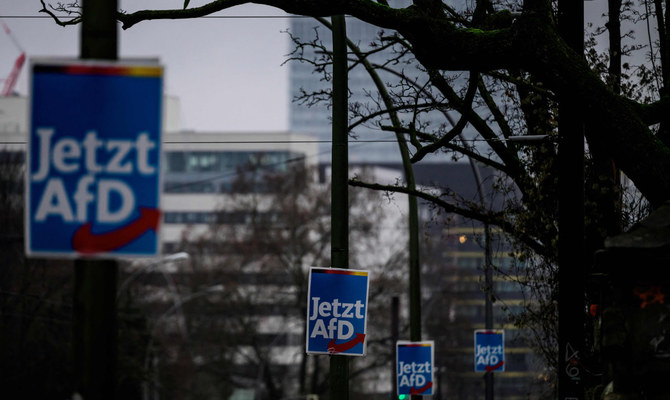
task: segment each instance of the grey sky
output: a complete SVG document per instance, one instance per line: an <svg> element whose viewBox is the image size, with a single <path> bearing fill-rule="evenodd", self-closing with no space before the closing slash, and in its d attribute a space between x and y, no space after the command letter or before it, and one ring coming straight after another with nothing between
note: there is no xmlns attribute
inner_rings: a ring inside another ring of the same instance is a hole
<svg viewBox="0 0 670 400"><path fill-rule="evenodd" d="M174 21L151 21L143 22L126 31L120 30L120 57L158 57L166 69L165 94L179 97L181 104L181 125L184 130L213 131L276 131L288 129L288 66L281 66L289 49L288 36L281 32L289 28L289 18L246 18L250 16L286 16L281 10L257 5L245 5L223 12L223 16L241 16L245 18L211 18ZM36 18L41 5L39 0L0 0L0 18L9 26L29 57L61 56L78 57L79 27L61 28L48 18ZM119 0L121 9L128 11L161 8L181 8L184 0ZM5 34L0 30L0 79L7 77L19 52ZM586 1L585 6L586 19L602 24L607 2ZM27 70L24 66L17 88L20 94L27 94ZM206 4L209 0L191 0L190 7ZM637 39L644 41L646 34L644 30Z"/></svg>
<svg viewBox="0 0 670 400"><path fill-rule="evenodd" d="M165 84L166 94L178 97L181 103L181 125L184 130L213 131L273 131L286 130L288 125L288 67L281 66L288 51L288 36L280 32L287 29L290 21L286 18L207 18L194 20L172 21L150 21L141 23L126 31L120 30L120 57L158 57L166 69ZM29 57L77 57L79 50L79 27L59 27L49 18L34 18L41 7L39 0L2 0L0 4L0 17L9 27ZM20 53L4 32L0 30L0 79L6 78ZM128 11L153 8L178 8L183 5L183 0L120 0L120 8ZM269 7L250 5L235 8L222 14L228 16L284 16L283 12ZM24 66L17 87L19 94L26 95L28 88L28 69ZM205 0L191 0L191 7L203 4ZM19 16L26 16L32 18L15 18Z"/></svg>

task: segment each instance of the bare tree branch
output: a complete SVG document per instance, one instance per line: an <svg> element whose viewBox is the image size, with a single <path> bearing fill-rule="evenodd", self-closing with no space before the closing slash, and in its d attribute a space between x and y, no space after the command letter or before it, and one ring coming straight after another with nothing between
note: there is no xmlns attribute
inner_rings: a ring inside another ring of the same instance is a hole
<svg viewBox="0 0 670 400"><path fill-rule="evenodd" d="M377 184L365 182L355 179L351 179L348 184L355 187L364 187L372 190L402 193L424 199L448 212L463 216L463 217L483 222L497 226L505 232L510 234L517 238L530 248L537 254L543 256L550 256L548 250L544 245L533 238L518 230L514 225L507 221L504 212L490 212L479 209L473 205L469 207L460 207L446 201L439 197L423 191L419 190L412 191L402 186Z"/></svg>

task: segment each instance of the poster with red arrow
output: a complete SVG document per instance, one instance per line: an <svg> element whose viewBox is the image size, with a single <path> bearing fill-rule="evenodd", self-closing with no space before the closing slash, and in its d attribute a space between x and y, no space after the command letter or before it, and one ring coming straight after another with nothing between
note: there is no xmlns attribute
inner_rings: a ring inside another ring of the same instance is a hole
<svg viewBox="0 0 670 400"><path fill-rule="evenodd" d="M504 345L504 330L484 330L480 329L475 331L474 335L475 349L475 372L501 372L505 370Z"/></svg>
<svg viewBox="0 0 670 400"><path fill-rule="evenodd" d="M111 62L70 60L31 61L31 106L26 175L26 251L28 255L64 257L94 256L101 257L153 256L159 253L159 237L161 178L162 67L155 63Z"/></svg>
<svg viewBox="0 0 670 400"><path fill-rule="evenodd" d="M412 342L410 341L397 341L396 346L397 390L398 396L405 395L433 395L434 387L434 341L428 341Z"/></svg>
<svg viewBox="0 0 670 400"><path fill-rule="evenodd" d="M367 308L369 281L369 272L364 270L325 268L310 268L308 292L306 349L309 354L334 354L356 356L365 355L366 348Z"/></svg>

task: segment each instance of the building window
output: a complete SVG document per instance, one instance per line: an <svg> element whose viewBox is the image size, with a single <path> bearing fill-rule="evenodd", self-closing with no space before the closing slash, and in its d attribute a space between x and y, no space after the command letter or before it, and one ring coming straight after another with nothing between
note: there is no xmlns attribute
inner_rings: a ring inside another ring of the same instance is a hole
<svg viewBox="0 0 670 400"><path fill-rule="evenodd" d="M235 172L239 167L251 166L272 171L285 171L289 160L298 156L290 151L268 151L262 152L240 151L166 151L166 173L173 173L196 172Z"/></svg>

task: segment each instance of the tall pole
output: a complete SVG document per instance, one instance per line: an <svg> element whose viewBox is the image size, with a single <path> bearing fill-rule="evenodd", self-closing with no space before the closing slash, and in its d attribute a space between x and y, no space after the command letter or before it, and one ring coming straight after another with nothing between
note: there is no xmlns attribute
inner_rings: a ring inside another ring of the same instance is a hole
<svg viewBox="0 0 670 400"><path fill-rule="evenodd" d="M421 312L421 273L420 262L419 239L418 201L416 196L412 195L408 195L409 245L409 285L410 341L422 341ZM402 154L403 161L407 183L407 188L411 191L416 190L416 185L412 168L409 159L409 153L403 136L401 146L404 150ZM418 400L422 396L412 396L413 399Z"/></svg>
<svg viewBox="0 0 670 400"><path fill-rule="evenodd" d="M493 303L492 299L493 293L493 279L491 245L491 230L489 222L484 222L485 246L485 330L493 330ZM494 400L494 371L489 371L485 373L485 400ZM478 181L480 193L482 189L480 177ZM483 206L483 193L481 200Z"/></svg>
<svg viewBox="0 0 670 400"><path fill-rule="evenodd" d="M409 251L409 294L410 326L410 340L415 341L420 341L422 337L421 328L421 299L419 229L418 204L417 197L409 193L408 197ZM416 184L410 154L405 136L402 132L402 125L396 112L390 112L389 116L394 127L397 141L399 146L407 188L410 193L416 191ZM375 70L366 58L357 53L362 63L372 78L387 109L393 109L393 102L384 84ZM397 338L392 340L394 351ZM396 386L394 364L394 387ZM415 400L421 396L414 396Z"/></svg>
<svg viewBox="0 0 670 400"><path fill-rule="evenodd" d="M409 298L410 340L415 342L422 341L421 312L421 271L420 260L419 237L418 201L416 196L409 194L408 199L409 247ZM398 140L400 145L407 186L410 191L416 190L415 178L411 164L406 142L404 136L397 134ZM424 396L412 395L411 400L419 400Z"/></svg>
<svg viewBox="0 0 670 400"><path fill-rule="evenodd" d="M391 333L390 354L395 354L396 350L396 344L399 339L399 296L393 296L391 306ZM395 398L397 394L397 372L396 363L394 359L391 363L391 384L392 390L389 398Z"/></svg>
<svg viewBox="0 0 670 400"><path fill-rule="evenodd" d="M568 89L559 96L559 144L558 148L559 186L558 289L559 336L558 369L558 400L574 399L579 400L584 398L583 381L583 371L580 360L583 352L584 336L584 225L584 143L583 126L578 99L573 98ZM583 26L584 22L584 6L582 1L568 0L559 0L558 6L559 16L558 23L561 36L571 48L580 54L584 52Z"/></svg>
<svg viewBox="0 0 670 400"><path fill-rule="evenodd" d="M491 229L488 221L484 221L484 246L485 256L484 260L485 288L484 292L485 298L485 330L493 330L493 303L492 299L493 293L493 280L491 238ZM487 208L486 199L484 193L483 182L479 168L474 159L470 158L470 163L477 186L477 191L480 204L483 209ZM485 400L494 400L494 371L489 371L484 374L485 386ZM462 135L460 140L464 141Z"/></svg>
<svg viewBox="0 0 670 400"><path fill-rule="evenodd" d="M331 263L334 268L348 268L349 254L348 234L349 229L348 192L348 69L346 45L346 28L344 15L337 15L332 17L333 52L333 84L332 99L333 103L332 126L332 177L331 200ZM347 356L339 355L332 355L330 361L330 400L349 400L349 361Z"/></svg>
<svg viewBox="0 0 670 400"><path fill-rule="evenodd" d="M74 270L73 323L73 347L75 384L75 391L87 400L115 400L117 353L116 286L118 267L115 260L96 260L76 259ZM113 60L117 59L118 44L116 19L117 7L117 0L84 0L82 12L83 17L81 30L80 57L84 59L96 59Z"/></svg>

